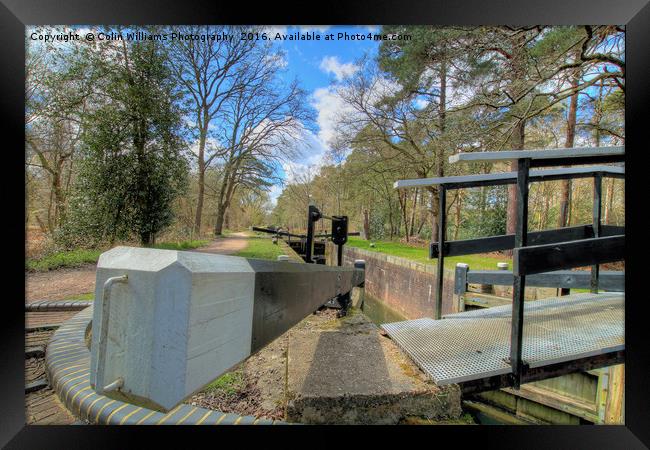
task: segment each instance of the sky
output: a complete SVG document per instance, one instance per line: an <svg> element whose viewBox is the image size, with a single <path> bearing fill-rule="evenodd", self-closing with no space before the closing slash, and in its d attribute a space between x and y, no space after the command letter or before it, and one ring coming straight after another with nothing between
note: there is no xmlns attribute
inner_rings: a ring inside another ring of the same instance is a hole
<svg viewBox="0 0 650 450"><path fill-rule="evenodd" d="M379 41L357 40L336 40L328 41L322 40L325 34L345 32L350 35L355 34L379 33L379 26L276 26L268 28L268 33L278 33L313 32L321 35L321 41L287 41L275 40L273 44L284 53L284 70L280 76L288 82L298 79L301 86L307 93L309 105L314 108L316 116L315 123L308 125L302 156L279 169L278 175L287 182L291 182L296 174L302 173L310 167L315 169L323 163L323 158L330 147L330 141L334 136L334 125L336 117L340 112L342 105L332 90L334 85L354 73L359 68L354 64L365 55L372 57L376 55L379 47ZM277 184L271 190L270 195L273 204L283 190L283 185Z"/></svg>

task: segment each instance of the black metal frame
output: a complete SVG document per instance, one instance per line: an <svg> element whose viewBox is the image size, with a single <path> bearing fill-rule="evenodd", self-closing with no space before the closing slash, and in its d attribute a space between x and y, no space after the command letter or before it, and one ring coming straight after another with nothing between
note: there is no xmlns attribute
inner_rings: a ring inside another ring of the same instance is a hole
<svg viewBox="0 0 650 450"><path fill-rule="evenodd" d="M316 251L315 247L317 238L331 238L332 242L337 246L337 265L341 267L343 259L343 247L347 241L348 236L359 236L360 232L348 232L348 216L327 216L322 214L315 205L309 205L308 211L307 228L307 234L296 234L290 233L279 228L273 229L254 226L250 228L255 231L273 234L278 237L286 237L289 245L302 257L305 262L310 263L325 264L324 253L325 247L323 242L321 248ZM329 219L332 223L332 231L328 234L314 234L315 223L321 219ZM292 242L291 238L298 238L300 243Z"/></svg>
<svg viewBox="0 0 650 450"><path fill-rule="evenodd" d="M537 283L552 275L546 272L588 265L592 266L589 281L590 290L597 294L599 285L599 264L621 260L624 256L624 227L601 226L601 200L603 176L624 178L624 172L619 168L598 167L588 168L570 168L530 171L532 167L568 166L601 163L624 163L624 153L620 151L595 155L599 150L588 152L581 149L568 157L547 157L553 151L542 151L540 159L535 159L535 152L528 151L520 153L526 157L518 157L516 152L511 152L510 159L517 161L517 173L478 175L422 180L408 180L395 182L395 187L400 188L427 185L439 185L439 241L430 245L430 258L437 257L436 302L435 318L440 319L442 315L442 300L445 256L477 253L492 250L513 249L513 270L511 277L513 288L511 341L508 363L513 367L508 379L511 385L517 390L529 369L522 357L522 347L524 312L524 293L528 275L538 274ZM517 198L517 208L515 234L462 241L446 241L446 193L448 189L512 184L516 184ZM529 182L577 178L594 177L593 225L530 233L527 232ZM497 160L499 152L487 152L482 155L471 155L473 159ZM449 159L453 162L463 159L457 156ZM454 290L460 289L458 276ZM528 247L529 242L536 245Z"/></svg>
<svg viewBox="0 0 650 450"><path fill-rule="evenodd" d="M454 287L454 294L460 296L466 292L469 284L499 285L512 286L514 281L514 275L512 271L506 270L471 270L468 265L457 265L455 270ZM526 280L527 286L567 289L590 289L592 280L592 273L585 271L560 270L529 275ZM623 271L600 271L599 276L599 288L611 292L625 292L625 275Z"/></svg>
<svg viewBox="0 0 650 450"><path fill-rule="evenodd" d="M348 216L329 216L322 214L320 210L314 205L309 205L308 209L307 226L307 231L306 235L294 234L278 229L277 230L259 227L252 227L252 230L262 232L274 234L278 237L287 237L289 245L296 249L306 263L315 264L325 264L325 243L319 243L323 246L315 252L316 238L331 238L337 249L337 266L342 266L343 262L343 247L347 241L348 236L361 234L358 232L348 232ZM350 303L350 295L347 293L335 297L325 304L325 306L340 309L339 316L345 315ZM326 219L331 221L332 225L331 233L327 234L315 234L315 223L322 219ZM300 239L299 242L291 242L292 237Z"/></svg>

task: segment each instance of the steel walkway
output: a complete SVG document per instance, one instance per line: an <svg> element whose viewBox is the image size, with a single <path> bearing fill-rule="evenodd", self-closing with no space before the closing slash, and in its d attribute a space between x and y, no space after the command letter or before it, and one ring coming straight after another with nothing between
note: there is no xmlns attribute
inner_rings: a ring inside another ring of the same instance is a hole
<svg viewBox="0 0 650 450"><path fill-rule="evenodd" d="M531 375L526 381L541 379L578 370L585 370L618 361L624 356L624 293L605 293L601 294L577 294L561 297L525 302L525 324L523 332L523 356ZM438 385L473 382L468 384L475 391L480 384L486 389L502 386L512 369L507 360L510 350L511 304L486 309L447 315L442 321L426 318L385 324L381 327L413 360Z"/></svg>

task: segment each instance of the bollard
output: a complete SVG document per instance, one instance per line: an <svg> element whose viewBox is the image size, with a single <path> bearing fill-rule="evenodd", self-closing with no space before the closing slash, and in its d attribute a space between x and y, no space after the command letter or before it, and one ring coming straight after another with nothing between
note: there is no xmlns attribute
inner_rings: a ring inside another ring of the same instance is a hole
<svg viewBox="0 0 650 450"><path fill-rule="evenodd" d="M354 289L358 294L358 298L357 303L362 311L364 306L365 290L365 272L366 264L365 260L361 259L354 260L354 266L356 269L360 269L364 271L364 282L360 284Z"/></svg>
<svg viewBox="0 0 650 450"><path fill-rule="evenodd" d="M288 255L278 255L277 257L277 261L290 261L290 259Z"/></svg>
<svg viewBox="0 0 650 450"><path fill-rule="evenodd" d="M493 286L494 294L500 296L507 296L511 295L511 294L507 287L503 286ZM499 262L495 265L497 266L497 270L506 271L509 269L508 264L507 262Z"/></svg>
<svg viewBox="0 0 650 450"><path fill-rule="evenodd" d="M461 312L465 311L464 296L467 289L467 274L469 269L469 265L465 263L457 263L456 266L455 272L453 301L456 308L456 312Z"/></svg>

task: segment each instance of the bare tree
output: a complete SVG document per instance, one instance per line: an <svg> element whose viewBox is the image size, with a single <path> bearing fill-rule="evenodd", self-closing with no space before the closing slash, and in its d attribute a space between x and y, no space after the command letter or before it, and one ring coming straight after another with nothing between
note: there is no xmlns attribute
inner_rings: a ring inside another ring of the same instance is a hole
<svg viewBox="0 0 650 450"><path fill-rule="evenodd" d="M236 39L214 40L210 39L200 40L176 40L170 50L171 65L178 80L185 89L190 106L191 117L195 122L194 127L198 136L197 160L198 182L197 204L195 209L194 232L200 235L201 229L205 189L205 172L215 158L222 156L226 150L221 146L208 144L212 121L218 117L226 103L241 86L236 83L239 68L254 49L254 41ZM221 34L221 33L238 35L238 27L218 27L207 25L182 27L180 31L186 34L199 35Z"/></svg>
<svg viewBox="0 0 650 450"><path fill-rule="evenodd" d="M281 68L281 57L268 45L258 45L237 68L237 76L233 93L223 105L218 126L218 139L224 144L224 151L214 161L222 166L222 177L216 200L217 208L214 232L216 236L222 233L225 215L236 190L243 185L264 187L267 182L275 177L277 165L281 162L290 160L301 154L297 146L301 140L304 124L312 119L311 112L307 109L304 92L295 81L286 87L277 77Z"/></svg>

